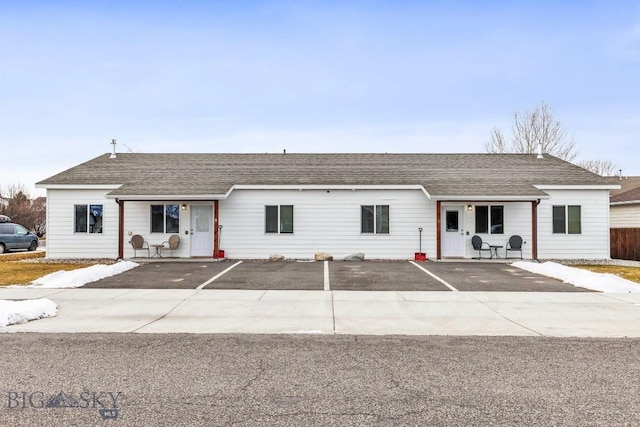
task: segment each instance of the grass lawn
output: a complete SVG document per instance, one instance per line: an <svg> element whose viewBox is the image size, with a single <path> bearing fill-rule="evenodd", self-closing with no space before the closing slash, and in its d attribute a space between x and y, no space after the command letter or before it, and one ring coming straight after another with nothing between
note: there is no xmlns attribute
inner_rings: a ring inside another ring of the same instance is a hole
<svg viewBox="0 0 640 427"><path fill-rule="evenodd" d="M604 265L571 265L574 267L585 269L593 272L602 273L609 273L634 282L640 283L640 267L628 267L624 266Z"/></svg>
<svg viewBox="0 0 640 427"><path fill-rule="evenodd" d="M43 258L45 253L31 253L18 253L6 255L0 257L0 287L9 285L20 284L28 284L34 280L51 273L63 270L72 270L89 266L85 264L53 263L29 262L19 262L22 260L32 258Z"/></svg>

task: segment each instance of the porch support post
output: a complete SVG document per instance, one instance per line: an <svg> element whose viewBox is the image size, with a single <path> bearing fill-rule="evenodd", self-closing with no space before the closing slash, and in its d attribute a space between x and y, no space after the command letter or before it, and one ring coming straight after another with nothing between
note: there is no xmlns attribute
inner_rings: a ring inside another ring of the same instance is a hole
<svg viewBox="0 0 640 427"><path fill-rule="evenodd" d="M219 258L219 236L219 201L214 199L214 220L213 224L214 228L214 243L213 258Z"/></svg>
<svg viewBox="0 0 640 427"><path fill-rule="evenodd" d="M124 200L115 199L119 207L118 226L118 259L124 259L124 204Z"/></svg>
<svg viewBox="0 0 640 427"><path fill-rule="evenodd" d="M537 208L540 203L540 199L536 201L532 201L532 260L538 260L538 255L537 251L538 249L537 245L538 241L538 234L537 230L538 226L537 213Z"/></svg>
<svg viewBox="0 0 640 427"><path fill-rule="evenodd" d="M437 255L436 259L439 260L441 259L441 201L438 200L436 203L436 227L437 227L436 231L437 243L436 241L437 249Z"/></svg>

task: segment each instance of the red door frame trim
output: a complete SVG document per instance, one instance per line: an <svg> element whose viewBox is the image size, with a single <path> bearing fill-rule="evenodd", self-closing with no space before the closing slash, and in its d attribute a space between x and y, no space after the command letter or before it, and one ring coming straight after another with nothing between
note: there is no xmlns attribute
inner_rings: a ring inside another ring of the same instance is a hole
<svg viewBox="0 0 640 427"><path fill-rule="evenodd" d="M213 224L214 228L214 243L213 258L219 258L219 249L220 251L219 242L219 201L214 199L214 220Z"/></svg>
<svg viewBox="0 0 640 427"><path fill-rule="evenodd" d="M532 259L537 261L538 257L538 227L537 212L537 208L541 201L539 198L537 201L532 201Z"/></svg>
<svg viewBox="0 0 640 427"><path fill-rule="evenodd" d="M115 199L119 207L118 222L118 259L124 259L124 200Z"/></svg>
<svg viewBox="0 0 640 427"><path fill-rule="evenodd" d="M437 260L441 260L441 210L442 202L438 200L436 203L436 223L437 231L436 229L437 245Z"/></svg>

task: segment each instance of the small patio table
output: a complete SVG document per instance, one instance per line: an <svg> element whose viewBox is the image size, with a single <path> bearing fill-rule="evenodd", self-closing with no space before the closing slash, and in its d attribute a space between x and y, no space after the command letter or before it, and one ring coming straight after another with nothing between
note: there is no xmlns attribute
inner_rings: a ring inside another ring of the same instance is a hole
<svg viewBox="0 0 640 427"><path fill-rule="evenodd" d="M491 257L489 258L493 259L494 255L497 258L502 258L499 256L498 249L505 247L502 245L489 245L490 247L490 251Z"/></svg>
<svg viewBox="0 0 640 427"><path fill-rule="evenodd" d="M154 245L149 245L153 248L155 248L155 253L150 257L154 257L157 256L161 258L162 258L161 254L160 249L164 247L164 245L162 244L152 244Z"/></svg>

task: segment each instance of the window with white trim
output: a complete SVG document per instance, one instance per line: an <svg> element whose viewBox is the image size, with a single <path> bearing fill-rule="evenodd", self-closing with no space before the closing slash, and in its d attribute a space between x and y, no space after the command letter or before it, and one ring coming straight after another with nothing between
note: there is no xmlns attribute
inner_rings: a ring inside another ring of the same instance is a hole
<svg viewBox="0 0 640 427"><path fill-rule="evenodd" d="M361 205L361 233L384 234L389 234L390 224L389 205Z"/></svg>
<svg viewBox="0 0 640 427"><path fill-rule="evenodd" d="M504 206L499 205L495 206L475 206L475 230L476 234L504 234Z"/></svg>
<svg viewBox="0 0 640 427"><path fill-rule="evenodd" d="M577 205L554 205L552 208L552 220L553 234L581 234L581 206Z"/></svg>
<svg viewBox="0 0 640 427"><path fill-rule="evenodd" d="M96 205L74 205L74 233L81 233L98 234L103 233L103 205L94 204Z"/></svg>
<svg viewBox="0 0 640 427"><path fill-rule="evenodd" d="M267 205L265 208L265 233L282 234L289 234L293 233L294 216L293 205Z"/></svg>
<svg viewBox="0 0 640 427"><path fill-rule="evenodd" d="M179 205L169 204L165 205L150 205L150 215L151 233L179 233L180 228L179 223L180 209Z"/></svg>

